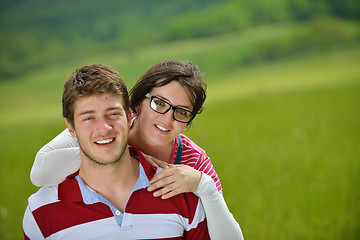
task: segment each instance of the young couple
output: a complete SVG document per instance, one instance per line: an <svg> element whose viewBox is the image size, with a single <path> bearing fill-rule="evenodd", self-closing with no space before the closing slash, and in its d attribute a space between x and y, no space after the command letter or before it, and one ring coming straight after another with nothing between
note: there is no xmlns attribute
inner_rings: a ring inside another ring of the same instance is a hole
<svg viewBox="0 0 360 240"><path fill-rule="evenodd" d="M125 84L117 72L103 65L89 65L76 70L65 82L63 96L63 114L67 128L38 152L31 173L31 180L37 186L45 186L29 198L29 204L25 213L23 224L25 238L34 239L51 238L80 239L116 238L125 239L178 239L182 238L193 239L243 239L240 227L228 209L222 195L220 181L206 153L186 136L181 133L202 109L206 96L205 87L198 69L189 62L171 60L159 63L149 69L139 80L130 92L130 102Z"/></svg>

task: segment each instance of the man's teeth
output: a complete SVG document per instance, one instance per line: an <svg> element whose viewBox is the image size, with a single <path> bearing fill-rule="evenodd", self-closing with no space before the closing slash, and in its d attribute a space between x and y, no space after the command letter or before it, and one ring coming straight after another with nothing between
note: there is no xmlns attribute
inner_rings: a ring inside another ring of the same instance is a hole
<svg viewBox="0 0 360 240"><path fill-rule="evenodd" d="M108 139L104 140L96 141L97 144L106 144L111 142L115 139Z"/></svg>
<svg viewBox="0 0 360 240"><path fill-rule="evenodd" d="M163 131L169 131L169 130L161 126L157 125L156 126L157 128Z"/></svg>

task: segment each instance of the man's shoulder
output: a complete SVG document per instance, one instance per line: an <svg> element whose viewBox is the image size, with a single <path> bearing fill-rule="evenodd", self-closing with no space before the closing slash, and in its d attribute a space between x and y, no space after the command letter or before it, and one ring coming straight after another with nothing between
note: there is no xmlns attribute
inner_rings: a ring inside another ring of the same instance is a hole
<svg viewBox="0 0 360 240"><path fill-rule="evenodd" d="M57 185L51 186L46 186L42 187L35 193L31 195L28 199L28 203L31 210L33 211L39 208L59 202L62 200L68 200L73 201L77 200L82 199L79 187L73 173L61 183Z"/></svg>
<svg viewBox="0 0 360 240"><path fill-rule="evenodd" d="M49 186L41 187L37 192L33 194L29 197L28 202L30 209L33 211L39 208L44 206L58 201L58 185L54 185L56 186Z"/></svg>

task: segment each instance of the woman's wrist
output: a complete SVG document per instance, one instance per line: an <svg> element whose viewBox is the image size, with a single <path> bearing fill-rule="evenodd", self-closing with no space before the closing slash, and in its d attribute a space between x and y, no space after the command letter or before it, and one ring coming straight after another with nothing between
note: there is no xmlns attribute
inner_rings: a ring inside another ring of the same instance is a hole
<svg viewBox="0 0 360 240"><path fill-rule="evenodd" d="M218 194L218 189L217 191L216 185L212 178L206 174L202 172L201 173L201 178L197 188L195 192L194 193L201 198L210 197L214 194Z"/></svg>

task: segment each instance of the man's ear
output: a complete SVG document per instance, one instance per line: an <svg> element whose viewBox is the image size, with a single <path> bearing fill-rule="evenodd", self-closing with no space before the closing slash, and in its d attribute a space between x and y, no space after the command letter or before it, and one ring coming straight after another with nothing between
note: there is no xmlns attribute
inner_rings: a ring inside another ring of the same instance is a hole
<svg viewBox="0 0 360 240"><path fill-rule="evenodd" d="M75 130L69 122L67 118L64 118L65 122L66 125L72 137L77 138Z"/></svg>
<svg viewBox="0 0 360 240"><path fill-rule="evenodd" d="M127 118L128 120L128 124L130 130L131 127L131 123L132 119L131 118L132 114L131 109L129 109Z"/></svg>

